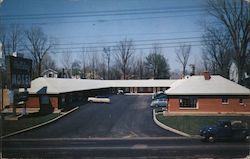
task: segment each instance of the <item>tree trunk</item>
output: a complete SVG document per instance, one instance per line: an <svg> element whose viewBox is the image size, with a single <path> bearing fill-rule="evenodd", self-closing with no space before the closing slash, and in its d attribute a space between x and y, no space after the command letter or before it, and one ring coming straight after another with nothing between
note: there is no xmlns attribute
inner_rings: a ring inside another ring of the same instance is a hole
<svg viewBox="0 0 250 159"><path fill-rule="evenodd" d="M183 77L185 77L186 73L186 69L184 65L183 66Z"/></svg>

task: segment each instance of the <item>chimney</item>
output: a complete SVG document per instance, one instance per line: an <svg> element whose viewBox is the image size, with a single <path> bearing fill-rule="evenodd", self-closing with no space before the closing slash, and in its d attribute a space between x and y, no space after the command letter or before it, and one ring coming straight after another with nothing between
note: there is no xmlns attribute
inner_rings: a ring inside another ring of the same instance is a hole
<svg viewBox="0 0 250 159"><path fill-rule="evenodd" d="M205 80L210 80L211 77L209 72L208 71L204 71L203 75L204 75Z"/></svg>

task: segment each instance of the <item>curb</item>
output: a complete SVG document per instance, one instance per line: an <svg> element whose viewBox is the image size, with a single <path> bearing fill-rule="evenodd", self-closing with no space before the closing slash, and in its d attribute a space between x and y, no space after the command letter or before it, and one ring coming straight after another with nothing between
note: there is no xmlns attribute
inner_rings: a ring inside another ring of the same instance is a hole
<svg viewBox="0 0 250 159"><path fill-rule="evenodd" d="M172 128L165 125L159 121L157 120L155 110L153 110L153 119L156 124L160 127L164 129L172 132L185 137L190 137L191 139L192 136L188 134Z"/></svg>
<svg viewBox="0 0 250 159"><path fill-rule="evenodd" d="M15 135L31 130L36 128L41 127L45 125L49 124L65 116L74 111L78 109L80 107L75 107L75 108L67 112L62 114L55 118L43 123L36 125L32 127L27 128L22 130L20 130L16 132L11 133L4 136L1 136L0 139L1 139Z"/></svg>

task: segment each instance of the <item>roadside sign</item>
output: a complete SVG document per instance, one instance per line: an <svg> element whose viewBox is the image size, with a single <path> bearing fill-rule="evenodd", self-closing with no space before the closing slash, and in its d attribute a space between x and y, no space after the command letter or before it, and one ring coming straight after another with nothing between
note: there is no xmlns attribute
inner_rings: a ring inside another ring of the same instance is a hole
<svg viewBox="0 0 250 159"><path fill-rule="evenodd" d="M6 56L7 75L7 80L8 88L12 89L25 88L30 88L31 78L32 61L31 59L21 58L23 57Z"/></svg>

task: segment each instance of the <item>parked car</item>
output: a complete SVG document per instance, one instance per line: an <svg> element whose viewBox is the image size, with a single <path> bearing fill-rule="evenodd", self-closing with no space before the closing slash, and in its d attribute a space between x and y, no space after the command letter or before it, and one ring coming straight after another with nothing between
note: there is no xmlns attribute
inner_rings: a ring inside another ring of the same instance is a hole
<svg viewBox="0 0 250 159"><path fill-rule="evenodd" d="M155 99L151 102L150 107L154 108L155 107L167 107L167 99L165 98L157 98L159 99Z"/></svg>
<svg viewBox="0 0 250 159"><path fill-rule="evenodd" d="M223 121L218 121L216 125L208 126L200 130L200 136L202 136L204 141L213 142L214 142L217 140L222 140L220 139L227 140L241 140L248 141L249 139L249 130L247 126L247 124L240 122L242 121L237 121L221 120Z"/></svg>
<svg viewBox="0 0 250 159"><path fill-rule="evenodd" d="M119 94L123 95L124 93L124 91L120 89L118 89L117 92L117 94Z"/></svg>
<svg viewBox="0 0 250 159"><path fill-rule="evenodd" d="M152 95L152 100L156 98L158 96L164 94L164 92L163 91L159 91L155 93Z"/></svg>
<svg viewBox="0 0 250 159"><path fill-rule="evenodd" d="M94 97L90 97L88 98L88 102L102 103L110 103L110 98L106 96L98 96Z"/></svg>
<svg viewBox="0 0 250 159"><path fill-rule="evenodd" d="M167 99L167 95L163 93L161 94L159 94L154 97L153 100L159 99L163 99L161 98L166 99Z"/></svg>

